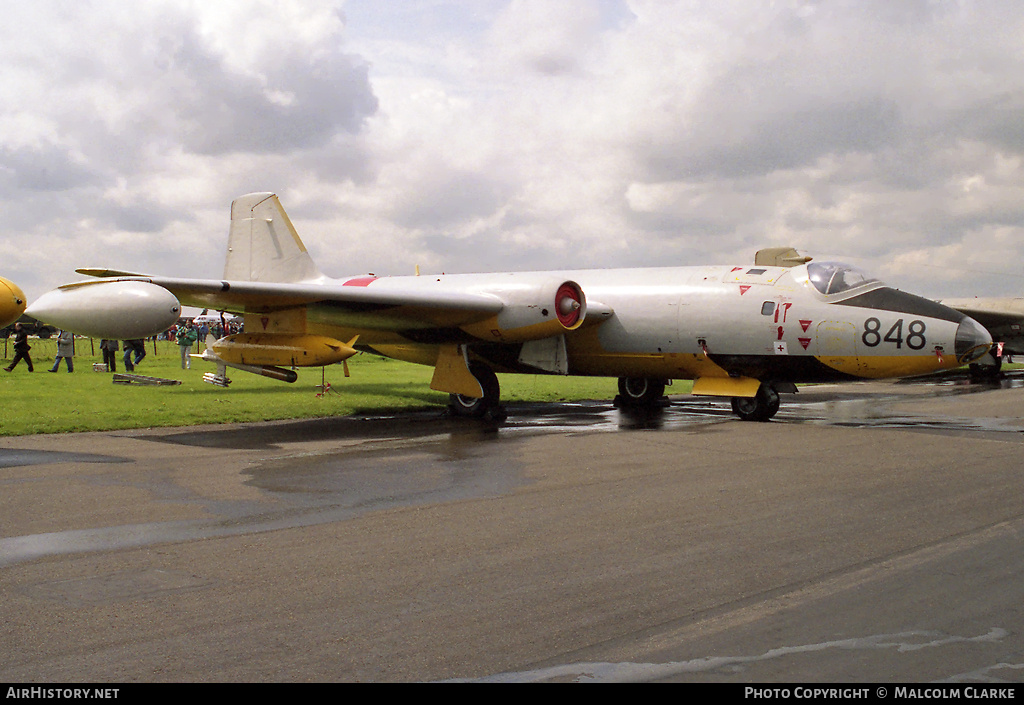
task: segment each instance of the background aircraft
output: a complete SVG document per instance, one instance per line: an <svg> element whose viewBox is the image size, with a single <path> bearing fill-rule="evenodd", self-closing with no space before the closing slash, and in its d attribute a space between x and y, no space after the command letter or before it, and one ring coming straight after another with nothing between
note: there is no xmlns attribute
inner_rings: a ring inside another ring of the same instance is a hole
<svg viewBox="0 0 1024 705"><path fill-rule="evenodd" d="M194 325L201 325L205 324L209 326L220 325L224 323L243 323L242 319L238 316L220 311L212 311L205 309L191 320Z"/></svg>
<svg viewBox="0 0 1024 705"><path fill-rule="evenodd" d="M999 342L999 348L994 346L990 352L971 365L972 372L988 376L996 375L1000 370L1003 357L1009 355L1024 355L1024 298L1004 297L976 297L967 299L942 299L941 303L972 317L987 329L994 340Z"/></svg>
<svg viewBox="0 0 1024 705"><path fill-rule="evenodd" d="M736 414L746 420L769 420L779 409L779 392L796 392L795 383L907 376L947 370L981 357L992 344L988 332L970 317L945 306L889 287L844 264L810 262L784 250L763 251L753 265L383 277L370 275L330 280L317 269L274 193L244 195L232 203L227 260L222 281L172 278L109 270L77 270L102 279L66 285L41 297L28 311L37 318L93 337L136 338L154 334L175 322L182 304L244 314L245 332L217 340L212 350L221 363L283 378L281 366L320 366L342 361L362 350L435 367L431 388L450 393L454 412L467 415L494 414L499 407L498 372L619 377L620 400L631 405L656 405L671 379L694 379L693 394L730 397Z"/></svg>

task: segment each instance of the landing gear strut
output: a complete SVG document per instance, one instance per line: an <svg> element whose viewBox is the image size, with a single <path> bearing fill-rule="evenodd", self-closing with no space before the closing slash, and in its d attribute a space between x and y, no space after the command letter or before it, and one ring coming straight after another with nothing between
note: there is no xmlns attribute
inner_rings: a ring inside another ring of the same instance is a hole
<svg viewBox="0 0 1024 705"><path fill-rule="evenodd" d="M745 421L757 421L764 422L769 420L778 412L780 405L780 396L768 383L762 383L755 397L732 397L732 410L739 418Z"/></svg>
<svg viewBox="0 0 1024 705"><path fill-rule="evenodd" d="M478 398L451 393L449 407L456 416L481 418L489 415L493 418L502 417L500 402L500 388L498 380L495 374L487 365L477 362L470 362L469 370L479 383L484 393L483 398Z"/></svg>

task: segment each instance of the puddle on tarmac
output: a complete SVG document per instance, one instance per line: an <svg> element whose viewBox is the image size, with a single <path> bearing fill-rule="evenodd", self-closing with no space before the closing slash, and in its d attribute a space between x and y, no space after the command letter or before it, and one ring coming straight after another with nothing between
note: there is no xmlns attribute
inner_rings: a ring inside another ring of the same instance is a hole
<svg viewBox="0 0 1024 705"><path fill-rule="evenodd" d="M522 466L511 454L491 451L489 446L459 435L452 437L421 438L404 444L384 440L358 447L339 450L279 455L249 467L247 484L262 490L262 501L210 501L196 496L178 500L195 502L216 515L216 519L157 522L46 533L0 539L0 567L48 556L143 547L150 545L256 533L328 523L356 517L367 512L504 494L525 483Z"/></svg>
<svg viewBox="0 0 1024 705"><path fill-rule="evenodd" d="M6 468L44 464L63 463L128 463L133 461L127 458L86 453L81 453L54 451L29 450L12 448L0 448L0 468Z"/></svg>
<svg viewBox="0 0 1024 705"><path fill-rule="evenodd" d="M642 413L616 409L610 401L511 405L507 419L498 423L449 418L438 410L388 416L313 420L149 434L147 440L212 448L239 448L263 451L281 449L285 452L249 467L246 484L259 488L270 501L202 502L217 519L164 522L68 531L0 539L0 566L51 555L109 550L293 528L343 520L371 511L507 493L527 482L513 454L499 447L502 443L540 434L675 430L734 422L728 399L676 397L667 406ZM894 385L880 393L859 391L856 384L808 388L796 395L785 395L775 422L867 427L903 428L926 432L1015 434L1023 440L1024 425L1017 419L964 419L910 415L894 411L896 402L1024 386L1024 376L1017 374L989 384L970 384L960 380L928 382L929 388ZM0 450L0 466L47 462L130 462L123 458L55 452ZM288 445L305 441L339 441L341 446L313 452L287 453Z"/></svg>

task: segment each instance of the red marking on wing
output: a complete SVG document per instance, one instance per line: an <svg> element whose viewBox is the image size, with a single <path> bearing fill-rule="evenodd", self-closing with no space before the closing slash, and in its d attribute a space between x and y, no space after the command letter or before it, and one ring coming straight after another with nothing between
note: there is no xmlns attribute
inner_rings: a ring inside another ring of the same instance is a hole
<svg viewBox="0 0 1024 705"><path fill-rule="evenodd" d="M343 286L357 286L366 287L378 278L374 276L367 276L365 277L359 277L351 279L343 283Z"/></svg>

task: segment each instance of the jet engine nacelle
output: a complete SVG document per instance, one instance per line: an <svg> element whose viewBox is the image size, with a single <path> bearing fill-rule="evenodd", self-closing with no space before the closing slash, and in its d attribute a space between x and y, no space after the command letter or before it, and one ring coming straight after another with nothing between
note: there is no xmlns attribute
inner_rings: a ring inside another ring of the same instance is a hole
<svg viewBox="0 0 1024 705"><path fill-rule="evenodd" d="M145 281L131 280L81 282L65 286L45 294L26 309L27 314L43 322L78 334L101 339L142 339L161 333L177 322L181 310L179 300L167 289Z"/></svg>
<svg viewBox="0 0 1024 705"><path fill-rule="evenodd" d="M522 342L552 337L577 328L583 323L586 315L586 300L582 289L576 282L555 280L535 284L531 282L492 293L503 301L504 307L496 316L481 322L465 326L465 331L481 339L505 342Z"/></svg>

